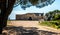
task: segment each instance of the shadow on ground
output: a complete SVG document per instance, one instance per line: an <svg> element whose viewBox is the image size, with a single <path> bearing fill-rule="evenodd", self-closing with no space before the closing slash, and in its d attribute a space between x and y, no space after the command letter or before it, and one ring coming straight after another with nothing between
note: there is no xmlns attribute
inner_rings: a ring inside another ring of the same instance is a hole
<svg viewBox="0 0 60 35"><path fill-rule="evenodd" d="M12 27L5 27L3 30L3 34L6 35L58 35L58 33L52 32L41 30L36 30L39 28L33 27L25 27L19 26L21 27L10 26Z"/></svg>

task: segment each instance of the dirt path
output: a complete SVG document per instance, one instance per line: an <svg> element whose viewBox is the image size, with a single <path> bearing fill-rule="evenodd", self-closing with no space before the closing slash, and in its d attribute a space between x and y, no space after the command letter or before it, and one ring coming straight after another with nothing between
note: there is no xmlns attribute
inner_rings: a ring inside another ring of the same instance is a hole
<svg viewBox="0 0 60 35"><path fill-rule="evenodd" d="M50 27L44 26L39 25L38 22L39 21L10 21L12 22L8 22L8 25L18 26L29 27L37 27L39 29L37 30L42 30L54 32L60 33L60 30L55 29Z"/></svg>

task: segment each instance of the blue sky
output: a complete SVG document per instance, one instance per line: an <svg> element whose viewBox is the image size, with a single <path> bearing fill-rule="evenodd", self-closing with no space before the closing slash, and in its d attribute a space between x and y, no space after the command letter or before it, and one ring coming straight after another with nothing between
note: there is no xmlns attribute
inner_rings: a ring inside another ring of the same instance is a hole
<svg viewBox="0 0 60 35"><path fill-rule="evenodd" d="M60 0L55 0L55 2L51 5L46 6L42 8L37 8L34 6L32 6L28 8L25 9L27 10L23 10L20 6L18 6L14 8L13 9L13 10L9 17L11 19L15 19L16 18L16 14L20 14L31 13L46 13L50 11L56 10L56 9L60 10Z"/></svg>

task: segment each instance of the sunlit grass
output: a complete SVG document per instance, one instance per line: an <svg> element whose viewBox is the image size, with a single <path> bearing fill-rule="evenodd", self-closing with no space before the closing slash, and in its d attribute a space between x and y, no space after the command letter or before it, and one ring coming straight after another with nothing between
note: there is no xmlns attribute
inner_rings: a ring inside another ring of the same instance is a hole
<svg viewBox="0 0 60 35"><path fill-rule="evenodd" d="M58 29L60 29L60 22L58 21L44 21L38 24L41 25L50 27Z"/></svg>

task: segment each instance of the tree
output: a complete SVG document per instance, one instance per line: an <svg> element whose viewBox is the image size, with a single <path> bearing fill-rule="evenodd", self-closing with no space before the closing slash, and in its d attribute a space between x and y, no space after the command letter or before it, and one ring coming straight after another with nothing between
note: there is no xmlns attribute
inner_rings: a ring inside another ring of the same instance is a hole
<svg viewBox="0 0 60 35"><path fill-rule="evenodd" d="M0 7L1 11L0 16L0 35L2 32L2 30L5 26L6 28L7 22L8 17L12 11L13 7L16 6L14 7L18 6L20 3L21 7L21 8L25 9L26 7L35 6L39 8L41 8L48 5L48 4L52 4L55 0L20 0L18 4L18 5L15 5L18 3L15 3L19 1L17 0L7 0L9 1L5 0L0 0Z"/></svg>
<svg viewBox="0 0 60 35"><path fill-rule="evenodd" d="M55 14L53 20L60 20L60 14Z"/></svg>
<svg viewBox="0 0 60 35"><path fill-rule="evenodd" d="M51 11L47 13L46 12L46 16L47 16L50 21L52 17L52 20L56 20L60 19L60 11L58 10L53 10L55 11Z"/></svg>
<svg viewBox="0 0 60 35"><path fill-rule="evenodd" d="M0 4L1 2L0 7L1 11L0 16L0 35L2 32L2 30L5 26L6 28L7 22L8 17L11 12L13 8L13 6L15 2L15 0L8 0L8 5L6 7L6 0L0 0ZM11 4L11 2L12 2L12 3Z"/></svg>

